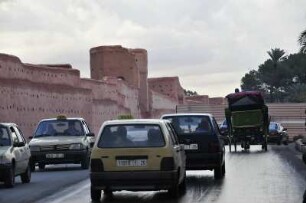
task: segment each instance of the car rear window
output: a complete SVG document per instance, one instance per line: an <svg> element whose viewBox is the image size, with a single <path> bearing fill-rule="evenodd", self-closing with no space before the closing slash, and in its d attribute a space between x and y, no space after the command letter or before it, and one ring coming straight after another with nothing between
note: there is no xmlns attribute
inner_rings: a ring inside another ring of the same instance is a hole
<svg viewBox="0 0 306 203"><path fill-rule="evenodd" d="M212 132L212 128L210 120L208 116L168 116L162 118L165 119L170 120L175 130L179 135L186 134L199 134L208 133L208 134Z"/></svg>
<svg viewBox="0 0 306 203"><path fill-rule="evenodd" d="M137 147L141 148L152 147L161 147L165 145L164 137L159 125L137 124L129 124L127 125L115 125L105 126L100 137L98 144L98 148L132 148Z"/></svg>

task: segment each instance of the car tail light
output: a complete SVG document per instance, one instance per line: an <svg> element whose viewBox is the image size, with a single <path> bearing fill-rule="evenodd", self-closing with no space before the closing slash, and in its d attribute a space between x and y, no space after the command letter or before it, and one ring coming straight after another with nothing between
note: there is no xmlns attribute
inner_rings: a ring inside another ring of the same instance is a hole
<svg viewBox="0 0 306 203"><path fill-rule="evenodd" d="M210 142L209 144L208 142L208 151L211 152L219 152L220 151L220 147L218 143L214 142Z"/></svg>
<svg viewBox="0 0 306 203"><path fill-rule="evenodd" d="M174 170L175 166L174 165L174 158L172 157L166 157L162 159L161 164L161 170L163 171L167 171Z"/></svg>
<svg viewBox="0 0 306 203"><path fill-rule="evenodd" d="M91 172L99 172L104 171L104 168L103 163L101 159L91 159Z"/></svg>

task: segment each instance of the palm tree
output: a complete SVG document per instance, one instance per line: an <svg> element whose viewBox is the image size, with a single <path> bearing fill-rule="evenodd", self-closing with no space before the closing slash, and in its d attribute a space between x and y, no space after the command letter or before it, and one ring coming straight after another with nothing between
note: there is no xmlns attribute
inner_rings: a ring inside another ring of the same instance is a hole
<svg viewBox="0 0 306 203"><path fill-rule="evenodd" d="M270 90L270 98L272 102L276 99L276 100L278 99L277 96L279 85L279 72L280 74L279 67L279 63L283 61L286 57L285 55L285 51L279 48L274 48L276 49L270 49L272 50L268 51L267 52L271 59L273 65L272 72L272 78L270 79L271 83Z"/></svg>
<svg viewBox="0 0 306 203"><path fill-rule="evenodd" d="M285 51L281 49L277 48L273 49L270 49L272 50L267 52L269 55L275 67L277 67L277 64L285 58Z"/></svg>
<svg viewBox="0 0 306 203"><path fill-rule="evenodd" d="M300 50L301 53L306 53L306 30L304 30L300 35L298 39L298 41L301 47Z"/></svg>

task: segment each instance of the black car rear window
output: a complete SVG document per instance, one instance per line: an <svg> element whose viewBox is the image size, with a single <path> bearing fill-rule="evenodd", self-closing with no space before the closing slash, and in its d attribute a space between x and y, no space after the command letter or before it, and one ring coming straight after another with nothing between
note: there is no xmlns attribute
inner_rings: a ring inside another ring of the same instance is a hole
<svg viewBox="0 0 306 203"><path fill-rule="evenodd" d="M208 116L168 116L162 118L165 119L170 120L174 128L179 135L186 134L201 134L205 133L209 134L212 132L212 128L210 120Z"/></svg>
<svg viewBox="0 0 306 203"><path fill-rule="evenodd" d="M165 145L165 142L163 134L159 125L149 124L132 124L124 125L112 125L104 127L99 140L98 145L99 148L136 148L157 147L161 147Z"/></svg>

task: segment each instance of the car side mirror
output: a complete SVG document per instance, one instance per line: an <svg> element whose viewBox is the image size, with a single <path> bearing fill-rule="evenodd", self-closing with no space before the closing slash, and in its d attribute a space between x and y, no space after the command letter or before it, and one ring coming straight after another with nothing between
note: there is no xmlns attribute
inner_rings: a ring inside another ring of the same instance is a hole
<svg viewBox="0 0 306 203"><path fill-rule="evenodd" d="M93 133L87 133L86 136L91 137L95 137L95 134Z"/></svg>
<svg viewBox="0 0 306 203"><path fill-rule="evenodd" d="M287 128L283 128L283 131L287 131Z"/></svg>

